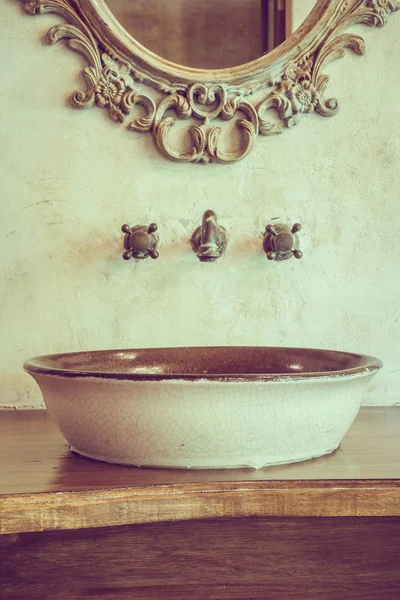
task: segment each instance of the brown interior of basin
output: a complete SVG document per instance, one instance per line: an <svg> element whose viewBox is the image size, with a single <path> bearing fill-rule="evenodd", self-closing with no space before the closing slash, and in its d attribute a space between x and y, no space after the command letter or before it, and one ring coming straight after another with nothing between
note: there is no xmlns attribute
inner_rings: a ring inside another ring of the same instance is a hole
<svg viewBox="0 0 400 600"><path fill-rule="evenodd" d="M25 365L26 371L71 376L88 375L135 379L160 379L182 377L187 379L214 378L272 378L285 375L294 377L317 376L324 374L349 374L378 368L382 365L378 359L364 355L324 350L272 347L182 347L174 348L99 351L61 354L38 357L29 361Z"/></svg>

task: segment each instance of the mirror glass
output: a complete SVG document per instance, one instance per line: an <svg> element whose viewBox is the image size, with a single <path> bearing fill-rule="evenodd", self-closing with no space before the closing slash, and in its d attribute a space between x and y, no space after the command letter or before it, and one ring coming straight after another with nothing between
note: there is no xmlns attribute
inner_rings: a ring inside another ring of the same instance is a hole
<svg viewBox="0 0 400 600"><path fill-rule="evenodd" d="M318 0L106 0L106 4L122 26L139 42L154 53L179 65L205 69L222 69L244 64L260 57L278 46L290 36L307 17Z"/></svg>

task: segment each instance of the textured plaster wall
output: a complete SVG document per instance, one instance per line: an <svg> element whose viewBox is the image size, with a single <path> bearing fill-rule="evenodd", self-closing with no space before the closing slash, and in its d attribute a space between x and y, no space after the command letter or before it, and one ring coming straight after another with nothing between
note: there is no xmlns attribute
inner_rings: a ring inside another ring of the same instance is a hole
<svg viewBox="0 0 400 600"><path fill-rule="evenodd" d="M364 352L379 356L386 364L365 396L365 404L396 404L400 399L400 270L399 266L400 112L400 15L393 15L384 31L359 27L367 41L367 57L349 56L326 69L333 76L329 91L343 100L339 116L329 120L311 114L297 127L276 138L261 138L251 157L235 165L180 165L167 161L155 150L151 137L130 132L112 122L102 110L73 111L68 104L68 94L80 85L81 58L60 45L53 48L40 43L46 28L56 21L50 16L33 18L24 15L16 1L2 0L0 12L0 56L2 79L0 90L1 205L0 236L2 264L0 275L0 404L4 406L39 406L42 400L33 381L22 370L23 361L32 355L63 351L125 347L219 344L310 346ZM303 224L302 238L303 260L275 264L267 261L261 247L261 232L272 217ZM206 209L213 208L231 235L227 254L215 264L199 264L187 240ZM136 263L121 260L121 223L147 223L158 222L162 241L159 260Z"/></svg>

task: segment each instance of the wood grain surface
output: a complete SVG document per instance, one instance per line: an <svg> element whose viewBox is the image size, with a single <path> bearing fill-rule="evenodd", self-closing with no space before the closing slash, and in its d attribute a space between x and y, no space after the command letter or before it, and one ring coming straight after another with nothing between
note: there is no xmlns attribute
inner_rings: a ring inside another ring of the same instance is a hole
<svg viewBox="0 0 400 600"><path fill-rule="evenodd" d="M79 457L69 452L67 445L45 411L1 411L0 416L0 533L11 533L112 526L132 524L207 518L287 516L306 517L321 516L400 516L400 411L397 407L363 408L338 451L332 455L301 463L259 470L191 471L148 469L110 465Z"/></svg>
<svg viewBox="0 0 400 600"><path fill-rule="evenodd" d="M256 519L196 521L186 523L152 524L69 532L56 532L0 537L2 555L2 600L78 600L82 599L127 600L248 600L398 600L400 596L400 572L398 560L400 549L400 519L384 518Z"/></svg>
<svg viewBox="0 0 400 600"><path fill-rule="evenodd" d="M362 409L338 450L331 455L304 462L255 470L251 469L219 470L178 470L137 468L128 466L112 465L84 458L69 451L67 443L46 411L40 410L22 411L0 410L0 495L46 492L68 492L82 490L98 490L107 488L144 487L159 485L188 485L206 483L264 481L319 480L400 479L400 407L369 407Z"/></svg>

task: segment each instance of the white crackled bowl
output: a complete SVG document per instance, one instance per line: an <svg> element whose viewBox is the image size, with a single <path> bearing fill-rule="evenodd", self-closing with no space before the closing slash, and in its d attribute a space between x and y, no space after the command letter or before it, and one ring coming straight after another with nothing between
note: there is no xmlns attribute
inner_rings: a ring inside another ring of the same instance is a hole
<svg viewBox="0 0 400 600"><path fill-rule="evenodd" d="M46 406L73 450L81 455L108 462L150 467L181 468L256 468L304 460L330 453L337 448L358 413L365 389L382 364L378 359L363 355L323 350L265 347L182 347L178 348L124 350L61 354L38 357L25 362L24 368L35 378L41 389Z"/></svg>

